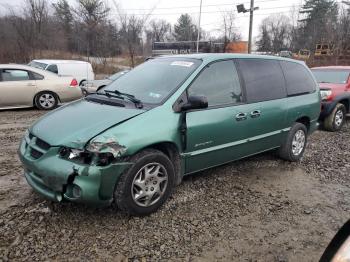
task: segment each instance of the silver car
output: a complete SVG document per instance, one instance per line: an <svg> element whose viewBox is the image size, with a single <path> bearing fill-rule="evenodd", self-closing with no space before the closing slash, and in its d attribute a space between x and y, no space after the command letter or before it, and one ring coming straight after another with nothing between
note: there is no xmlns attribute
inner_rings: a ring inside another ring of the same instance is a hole
<svg viewBox="0 0 350 262"><path fill-rule="evenodd" d="M59 103L63 103L75 100L82 97L82 93L77 81L75 78L68 76L59 76L51 72L23 65L9 64L0 64L0 109L4 109L30 107L34 106L40 109L47 110L55 108Z"/></svg>
<svg viewBox="0 0 350 262"><path fill-rule="evenodd" d="M101 88L106 86L114 81L118 79L131 70L124 70L110 76L105 78L105 79L100 80L88 81L83 82L81 88L84 95L86 95L90 93L93 93L97 91Z"/></svg>

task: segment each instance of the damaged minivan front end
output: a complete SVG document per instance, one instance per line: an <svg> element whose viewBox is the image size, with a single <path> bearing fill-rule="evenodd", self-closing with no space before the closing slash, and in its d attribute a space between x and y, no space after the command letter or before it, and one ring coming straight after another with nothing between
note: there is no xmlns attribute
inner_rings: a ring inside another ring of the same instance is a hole
<svg viewBox="0 0 350 262"><path fill-rule="evenodd" d="M39 120L27 130L20 144L19 151L19 156L24 168L25 177L34 190L51 200L59 202L63 200L78 202L90 203L96 206L102 206L109 205L113 198L114 186L120 175L130 164L123 157L127 150L126 146L119 144L117 139L113 135L105 136L104 132L146 111L132 108L126 110L120 107L112 107L84 101L79 101L62 107L48 114ZM65 119L64 125L56 119Z"/></svg>
<svg viewBox="0 0 350 262"><path fill-rule="evenodd" d="M53 201L59 202L65 199L74 202L81 202L94 204L96 206L105 206L110 204L113 199L113 187L121 174L131 163L124 160L122 156L126 152L126 148L118 143L114 138L109 138L99 137L99 139L91 140L84 149L77 149L64 146L52 146L31 133L27 131L20 145L19 154L21 160L25 168L25 177L34 190L49 199Z"/></svg>

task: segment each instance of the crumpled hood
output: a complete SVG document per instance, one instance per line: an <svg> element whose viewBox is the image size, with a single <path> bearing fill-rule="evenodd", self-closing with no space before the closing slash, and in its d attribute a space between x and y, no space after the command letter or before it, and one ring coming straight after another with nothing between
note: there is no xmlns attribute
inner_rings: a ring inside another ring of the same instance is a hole
<svg viewBox="0 0 350 262"><path fill-rule="evenodd" d="M121 122L129 119L146 111L145 110L133 109L122 107L106 105L80 100L57 109L47 114L41 118L31 126L30 131L31 133L53 146L57 146L64 145L70 147L82 149L87 142L94 137L109 128Z"/></svg>

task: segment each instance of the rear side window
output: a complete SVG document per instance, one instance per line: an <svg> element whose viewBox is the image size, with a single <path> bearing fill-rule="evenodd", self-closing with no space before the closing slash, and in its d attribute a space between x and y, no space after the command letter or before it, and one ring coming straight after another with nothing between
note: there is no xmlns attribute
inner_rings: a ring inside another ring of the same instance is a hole
<svg viewBox="0 0 350 262"><path fill-rule="evenodd" d="M30 73L33 75L34 80L43 80L44 78L45 77L37 73L33 72Z"/></svg>
<svg viewBox="0 0 350 262"><path fill-rule="evenodd" d="M286 82L287 91L287 95L292 96L304 94L311 93L315 91L316 86L315 82L312 77L308 70L302 65L297 63L284 61L280 61L281 66L283 70Z"/></svg>
<svg viewBox="0 0 350 262"><path fill-rule="evenodd" d="M264 59L237 59L240 69L245 85L247 98L248 102L257 102L278 99L286 97L286 93L284 76L278 61L274 60Z"/></svg>
<svg viewBox="0 0 350 262"><path fill-rule="evenodd" d="M6 69L2 70L2 80L5 81L23 81L30 80L29 74L28 72L23 70L9 69Z"/></svg>
<svg viewBox="0 0 350 262"><path fill-rule="evenodd" d="M211 64L201 72L191 85L188 90L188 95L201 95L205 96L208 100L208 106L214 106L238 103L242 102L242 95L241 88L238 75L233 60L228 60L226 61L222 61L216 62Z"/></svg>
<svg viewBox="0 0 350 262"><path fill-rule="evenodd" d="M58 69L57 65L53 64L52 64L48 66L46 70L52 72L56 74L58 74Z"/></svg>

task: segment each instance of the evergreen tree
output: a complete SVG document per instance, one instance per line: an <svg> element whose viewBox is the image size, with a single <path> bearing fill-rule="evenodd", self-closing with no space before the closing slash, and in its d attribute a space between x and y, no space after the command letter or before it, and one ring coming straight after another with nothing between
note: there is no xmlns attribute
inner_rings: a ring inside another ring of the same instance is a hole
<svg viewBox="0 0 350 262"><path fill-rule="evenodd" d="M267 25L264 23L262 23L259 28L260 34L259 38L256 42L257 47L257 51L264 52L268 52L272 51L272 46L271 41L272 41L268 31Z"/></svg>
<svg viewBox="0 0 350 262"><path fill-rule="evenodd" d="M334 42L336 26L337 26L338 6L335 0L306 0L299 13L305 17L300 20L301 24L300 31L301 29L299 42L303 42L304 46L308 46L313 51L316 45L316 44L325 43L332 43Z"/></svg>
<svg viewBox="0 0 350 262"><path fill-rule="evenodd" d="M192 21L191 17L187 14L182 14L179 18L177 22L174 27L174 33L173 33L175 40L180 41L193 41L197 39L197 28Z"/></svg>

